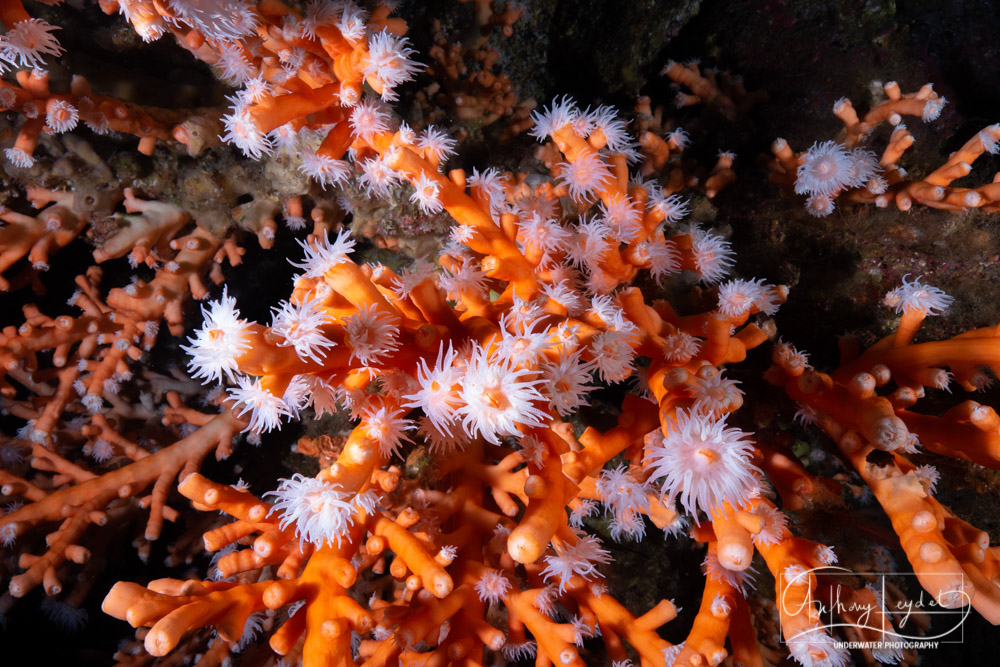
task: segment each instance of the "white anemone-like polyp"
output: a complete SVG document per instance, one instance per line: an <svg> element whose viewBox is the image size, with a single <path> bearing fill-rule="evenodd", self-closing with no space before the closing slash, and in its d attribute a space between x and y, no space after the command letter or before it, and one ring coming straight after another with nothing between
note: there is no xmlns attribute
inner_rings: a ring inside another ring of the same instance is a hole
<svg viewBox="0 0 1000 667"><path fill-rule="evenodd" d="M558 362L542 362L541 369L544 379L544 391L549 397L550 407L564 417L569 416L579 408L586 404L586 394L595 387L591 383L594 366L591 362L586 362L581 359L580 350L571 354L560 356Z"/></svg>
<svg viewBox="0 0 1000 667"><path fill-rule="evenodd" d="M735 254L731 247L730 243L718 235L703 230L697 225L692 225L688 231L692 245L691 251L696 270L701 276L702 281L708 284L714 284L719 282L724 278L735 263Z"/></svg>
<svg viewBox="0 0 1000 667"><path fill-rule="evenodd" d="M479 597L480 601L495 604L505 599L512 586L509 580L504 573L498 570L486 569L481 574L475 585L475 589Z"/></svg>
<svg viewBox="0 0 1000 667"><path fill-rule="evenodd" d="M612 179L611 174L604 162L596 152L584 150L580 153L575 160L560 164L559 183L567 188L568 193L574 202L581 202L587 199L594 191L605 187Z"/></svg>
<svg viewBox="0 0 1000 667"><path fill-rule="evenodd" d="M733 318L739 317L747 313L755 306L760 311L767 315L774 314L777 310L777 293L760 279L733 279L719 285L718 306L719 310L723 315Z"/></svg>
<svg viewBox="0 0 1000 667"><path fill-rule="evenodd" d="M885 305L895 308L899 314L909 310L927 315L938 315L945 311L953 301L952 297L939 288L923 283L919 277L908 280L909 274L903 276L902 285L890 291L884 299Z"/></svg>
<svg viewBox="0 0 1000 667"><path fill-rule="evenodd" d="M252 159L259 159L273 151L273 144L270 138L261 131L247 110L238 106L228 115L222 117L224 132L220 137L223 141L235 145L248 157Z"/></svg>
<svg viewBox="0 0 1000 667"><path fill-rule="evenodd" d="M368 304L359 309L353 314L344 319L346 341L351 350L351 361L356 359L365 365L381 362L383 357L396 351L399 347L399 323L396 317L377 308L376 304Z"/></svg>
<svg viewBox="0 0 1000 667"><path fill-rule="evenodd" d="M566 586L575 574L585 580L590 581L604 576L598 571L597 566L611 562L612 558L610 553L601 547L600 541L596 536L586 535L579 538L575 544L553 542L555 554L546 556L544 560L546 566L542 572L542 576L547 581L555 577L559 582L559 593L564 592Z"/></svg>
<svg viewBox="0 0 1000 667"><path fill-rule="evenodd" d="M760 532L753 536L754 543L758 545L773 545L778 543L789 534L787 527L787 516L780 510L768 503L760 502L755 509L753 513L763 518L763 526Z"/></svg>
<svg viewBox="0 0 1000 667"><path fill-rule="evenodd" d="M378 499L371 491L360 494L348 493L336 484L331 484L296 472L291 479L281 479L277 489L264 495L275 498L271 513L279 512L282 516L280 523L281 530L294 525L297 537L320 548L326 544L339 546L353 524L355 515L359 511L371 512Z"/></svg>
<svg viewBox="0 0 1000 667"><path fill-rule="evenodd" d="M801 156L801 162L798 168L795 189L796 194L809 194L834 195L845 187L852 178L852 161L850 152L841 144L830 141L816 143Z"/></svg>
<svg viewBox="0 0 1000 667"><path fill-rule="evenodd" d="M17 67L43 68L45 55L58 56L65 52L52 32L60 28L38 18L29 18L24 20L17 21L10 25L0 41L0 59Z"/></svg>
<svg viewBox="0 0 1000 667"><path fill-rule="evenodd" d="M457 389L462 375L454 364L458 355L449 344L446 350L443 343L439 347L437 359L433 367L430 367L424 359L418 360L417 375L418 391L404 397L409 402L402 404L406 407L422 409L429 420L440 431L449 431L457 415L457 410L461 404Z"/></svg>
<svg viewBox="0 0 1000 667"><path fill-rule="evenodd" d="M61 133L73 130L77 125L79 118L79 112L77 108L65 100L52 100L47 104L46 117L46 126L54 133Z"/></svg>
<svg viewBox="0 0 1000 667"><path fill-rule="evenodd" d="M359 184L371 198L385 198L389 197L393 189L400 183L402 178L400 174L389 167L385 156L381 155L366 160L361 166L362 172Z"/></svg>
<svg viewBox="0 0 1000 667"><path fill-rule="evenodd" d="M649 506L649 500L647 494L648 487L645 482L636 480L631 474L627 466L623 464L615 468L602 470L596 482L595 487L599 499L612 509L617 514L632 514L647 510Z"/></svg>
<svg viewBox="0 0 1000 667"><path fill-rule="evenodd" d="M676 365L680 365L685 364L698 354L701 346L701 340L681 331L663 337L663 355L665 360L670 363Z"/></svg>
<svg viewBox="0 0 1000 667"><path fill-rule="evenodd" d="M272 332L285 340L278 342L278 346L292 346L302 361L312 360L318 364L325 356L326 349L335 346L336 342L325 337L322 327L331 321L331 317L323 308L323 300L317 298L298 304L287 302L280 303L278 309L272 309Z"/></svg>
<svg viewBox="0 0 1000 667"><path fill-rule="evenodd" d="M469 359L460 393L463 404L458 408L458 415L463 419L463 427L470 436L480 436L494 445L499 445L501 436L522 434L520 427L534 428L542 426L550 416L538 406L548 402L537 388L543 381L534 370L513 367L510 359L490 354L488 349L476 344Z"/></svg>
<svg viewBox="0 0 1000 667"><path fill-rule="evenodd" d="M416 145L428 160L436 164L446 162L455 152L456 140L440 129L430 125L415 141Z"/></svg>
<svg viewBox="0 0 1000 667"><path fill-rule="evenodd" d="M727 502L734 506L744 505L758 490L757 475L761 473L751 462L753 446L748 434L739 429L727 427L725 418L718 419L698 412L678 409L673 419L667 422L667 435L663 437L658 430L648 435L645 450L645 465L651 472L649 482L662 481L661 496L669 496L670 504L677 498L686 511L693 514L699 510L709 513Z"/></svg>
<svg viewBox="0 0 1000 667"><path fill-rule="evenodd" d="M749 591L755 588L753 576L757 573L752 566L742 570L731 569L720 562L716 548L713 544L708 550L702 564L706 575L710 580L723 582L740 591L745 598Z"/></svg>
<svg viewBox="0 0 1000 667"><path fill-rule="evenodd" d="M3 150L6 157L15 167L22 168L30 168L34 163L33 157L24 150L17 148L8 148Z"/></svg>
<svg viewBox="0 0 1000 667"><path fill-rule="evenodd" d="M348 256L353 250L355 243L351 238L349 232L345 230L338 233L337 237L331 242L325 229L323 235L314 237L312 243L296 240L305 252L303 260L298 263L290 261L293 266L304 271L303 277L320 278L329 270L342 263L348 261Z"/></svg>
<svg viewBox="0 0 1000 667"><path fill-rule="evenodd" d="M402 418L406 411L383 405L377 408L373 406L367 407L362 410L363 419L362 424L369 438L377 444L381 455L387 458L397 453L404 442L412 443L411 439L406 435L406 431L412 429L414 424L411 420Z"/></svg>
<svg viewBox="0 0 1000 667"><path fill-rule="evenodd" d="M694 401L691 406L691 410L706 414L718 414L735 411L742 405L744 393L739 387L738 381L724 377L724 371L710 365L701 367L689 385L689 390Z"/></svg>
<svg viewBox="0 0 1000 667"><path fill-rule="evenodd" d="M440 199L440 186L434 178L422 171L413 181L414 192L410 197L410 201L418 205L422 212L429 215L435 214L439 212L443 209L443 205Z"/></svg>
<svg viewBox="0 0 1000 667"><path fill-rule="evenodd" d="M237 387L229 388L229 395L234 401L233 410L240 417L250 412L250 419L248 430L254 433L263 433L280 428L282 417L292 418L292 411L282 398L275 395L262 385L260 378L250 378L241 376L236 378Z"/></svg>
<svg viewBox="0 0 1000 667"><path fill-rule="evenodd" d="M314 179L325 190L328 185L332 186L346 181L350 175L350 167L347 162L323 154L311 152L300 152L302 161L299 167L299 171Z"/></svg>
<svg viewBox="0 0 1000 667"><path fill-rule="evenodd" d="M851 654L821 628L816 626L812 626L792 637L786 639L792 657L805 667L842 667L851 663Z"/></svg>
<svg viewBox="0 0 1000 667"><path fill-rule="evenodd" d="M188 341L190 345L180 347L192 357L187 366L195 379L201 379L205 382L221 380L224 373L233 382L234 372L238 370L236 359L250 348L248 337L250 326L247 321L240 318L235 298L229 296L226 287L219 301L210 302L207 307L202 308L204 319L203 325Z"/></svg>
<svg viewBox="0 0 1000 667"><path fill-rule="evenodd" d="M574 121L579 117L580 112L574 101L566 95L561 98L556 98L549 107L540 111L536 110L530 115L535 124L529 131L530 135L540 141L544 141L557 130Z"/></svg>
<svg viewBox="0 0 1000 667"><path fill-rule="evenodd" d="M370 142L377 134L388 131L388 114L375 100L367 99L360 102L354 107L349 120L350 125L355 134L364 140Z"/></svg>
<svg viewBox="0 0 1000 667"><path fill-rule="evenodd" d="M397 99L395 87L409 80L421 69L421 65L411 58L416 52L410 48L407 38L398 36L386 30L374 34L369 38L368 59L363 72L370 83L379 88L383 100L390 101Z"/></svg>
<svg viewBox="0 0 1000 667"><path fill-rule="evenodd" d="M593 358L593 363L602 380L609 383L620 382L626 379L632 374L636 352L632 345L634 339L629 332L616 330L600 332L590 340L590 352Z"/></svg>

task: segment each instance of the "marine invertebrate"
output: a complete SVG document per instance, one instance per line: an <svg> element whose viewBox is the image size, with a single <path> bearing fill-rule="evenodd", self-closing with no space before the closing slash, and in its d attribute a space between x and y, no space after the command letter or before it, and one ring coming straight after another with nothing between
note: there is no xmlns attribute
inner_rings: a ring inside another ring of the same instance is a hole
<svg viewBox="0 0 1000 667"><path fill-rule="evenodd" d="M757 279L727 279L736 263L731 243L702 221L680 225L690 210L682 193L698 184L709 199L733 179L733 155L723 152L703 183L676 156L688 141L680 131L633 139L624 120L609 105L587 110L565 96L534 116L542 165L529 175L445 168L454 143L433 127L417 133L389 107L416 66L402 23L383 4L371 10L319 0L300 12L279 2L235 3L212 14L209 3L113 3L146 39L171 31L194 54L241 84L221 134L252 160L300 150L303 169L319 187L284 199L285 220L304 227L303 197L317 199L296 275L264 325L244 317L228 288L202 311L202 325L188 337L189 375L215 387L205 412L188 407L198 389L190 381L148 377L149 399L116 398L155 341L163 318L175 336L184 334L183 301L208 296L204 276L222 281L221 261L240 262L236 241L213 234L179 206L123 191L125 208L140 218L103 246L98 262L128 255L134 265L160 263L153 278L102 294L94 269L78 279L80 317L49 317L29 305L21 327L3 330L4 408L26 424L12 439L14 459L30 446L33 457L0 474L1 493L28 501L0 518L0 539L22 552L10 592L61 594L64 563L88 561L85 533L133 497L149 510L140 550L182 513L170 500L171 487L210 517L183 536L214 554L214 576L119 582L105 597L104 610L136 627L149 656L186 652L219 662L246 645L264 616L270 652L307 665L481 662L487 659L587 664L598 646L618 665L634 658L651 665L719 663L728 652L749 663L762 661L751 614L752 560L758 555L776 581L777 619L794 658L805 665L843 664L847 652L819 621L814 594L829 583L811 571L836 561L831 546L801 536L784 511L801 507L828 485L774 445L728 423L747 395L727 369L746 361L749 350L770 345L775 365L767 375L827 431L885 510L920 581L942 607L972 606L996 623L996 556L987 537L932 498L936 472L906 458L918 440L933 452L995 466L999 422L991 408L964 402L938 417L911 410L924 391L948 385L946 365L966 389L983 385L981 366L996 367L996 332L991 328L939 343L913 343L920 321L948 306L943 295L916 280L889 294L904 316L895 334L826 375L809 367L806 355L774 339L773 315L790 294ZM598 501L607 511L610 540L642 540L651 525L675 536L690 515L690 536L706 545L703 599L685 644L671 644L657 632L678 614L665 589L641 610L628 609L604 578L615 557L599 536ZM344 188L352 180L378 199L412 186L417 206L455 221L450 243L433 258L402 271L361 261L350 231L334 233L319 190ZM268 448L284 424L335 412L345 429L317 439L327 450L320 472L275 479L268 494L210 480L198 471L208 452L225 459L238 433ZM802 172L844 170L833 185L813 187L828 198L874 176L870 158L833 145ZM60 245L35 220L5 214L23 225L10 230L13 263L33 243ZM266 248L275 246L277 201L254 208L246 223ZM603 432L577 418L597 388L614 418ZM46 546L24 543L54 523ZM929 94L916 97L925 115L939 106ZM70 124L73 112L57 104L53 118ZM717 97L697 71L689 83ZM874 632L862 619L852 619L853 632ZM69 197L49 194L64 209ZM209 626L220 639L206 645ZM79 462L93 452L92 470Z"/></svg>
<svg viewBox="0 0 1000 667"><path fill-rule="evenodd" d="M973 187L952 186L952 182L971 173L972 163L984 153L996 153L1000 126L990 125L983 129L959 150L951 154L945 163L921 178L913 178L898 164L901 157L915 141L903 122L905 116L917 116L926 124L937 119L947 101L935 93L931 84L927 84L915 93L903 94L895 81L883 85L887 98L874 106L863 118L859 117L850 100L843 98L834 103L833 112L844 125L840 143L832 141L817 142L808 150L796 155L784 139L776 139L771 146L775 159L770 164L771 180L798 194L810 194L805 207L810 214L820 217L831 214L837 200L885 207L892 203L905 212L915 204L948 210L980 209L996 211L996 188L994 183ZM880 157L861 145L883 121L894 127Z"/></svg>

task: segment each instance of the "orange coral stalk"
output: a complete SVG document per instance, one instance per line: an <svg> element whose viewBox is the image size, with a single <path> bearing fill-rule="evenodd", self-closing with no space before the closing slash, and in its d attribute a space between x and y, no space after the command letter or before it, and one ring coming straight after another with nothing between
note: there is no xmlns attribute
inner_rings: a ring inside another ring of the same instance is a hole
<svg viewBox="0 0 1000 667"><path fill-rule="evenodd" d="M543 555L552 537L567 521L565 506L567 500L575 495L575 485L565 477L558 461L551 456L540 469L540 475L532 475L525 483L525 492L529 500L524 516L508 538L507 547L510 556L519 563L533 563Z"/></svg>
<svg viewBox="0 0 1000 667"><path fill-rule="evenodd" d="M716 665L722 662L728 654L725 648L725 640L728 633L732 616L737 607L737 600L742 597L736 589L722 578L707 576L699 610L682 649L678 653L673 663L675 667L689 665L697 667L703 664ZM710 542L709 551L713 550L716 545Z"/></svg>

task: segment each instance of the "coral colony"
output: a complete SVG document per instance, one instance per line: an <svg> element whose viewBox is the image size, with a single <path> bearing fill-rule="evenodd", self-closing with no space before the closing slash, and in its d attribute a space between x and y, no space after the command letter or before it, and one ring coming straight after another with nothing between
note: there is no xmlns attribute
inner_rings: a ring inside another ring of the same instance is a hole
<svg viewBox="0 0 1000 667"><path fill-rule="evenodd" d="M444 168L460 140L437 126L411 127L399 118L400 86L425 69L391 3L171 0L100 0L146 41L173 40L235 87L227 110L182 112L140 106L98 92L77 75L57 87L45 66L62 55L60 27L28 14L18 0L2 0L0 105L16 122L5 147L6 168L25 179L54 135L115 133L141 153L238 149L245 157L288 170L281 201L245 204L234 224L269 249L280 235L294 236L302 249L288 259L298 272L266 323L242 317L235 286L216 288L245 252L212 216L125 187L110 204L127 212L102 235L67 307L50 312L26 304L18 321L7 311L0 341L2 406L13 428L0 439L0 540L5 553L3 611L38 587L70 620L89 590L82 584L102 526L143 516L142 555L169 522L188 525L168 561L212 565L199 576L120 582L101 594L105 613L137 629L116 655L117 665L151 665L155 656L178 656L171 664L238 664L252 645L259 665L658 665L775 664L786 654L808 667L915 660L899 647L846 649L844 638L878 641L893 636L892 600L859 580L846 593L876 610L864 619L844 611L836 629L821 619L816 603L839 547L799 537L793 512L849 486L808 471L791 452L733 424L746 394L729 371L757 347L773 359L765 378L798 404L799 418L825 433L857 474L844 476L881 506L925 595L947 610L970 606L994 625L1000 621L1000 553L980 531L935 499L936 469L910 461L918 449L992 468L1000 467L1000 420L993 408L956 397L945 410L920 409L926 391L951 388L958 394L984 388L1000 365L996 326L933 342L913 342L923 320L946 310L953 299L915 274L884 297L900 316L895 333L866 348L845 337L840 366L825 373L776 332L771 316L793 295L785 287L733 275L734 250L714 229L688 220L690 192L711 197L735 179L732 153L697 177L682 156L690 138L650 113L635 121L616 109L561 97L530 114L508 99L506 114L540 143L535 173ZM922 179L904 172L897 161L914 140L904 122L932 122L946 103L928 85L911 95L889 82L884 97L862 119L846 98L833 105L844 132L797 154L782 138L773 143L772 179L819 217L852 205L998 210L1000 185L953 186L983 152L997 152L1000 126L987 127ZM11 294L34 289L61 250L98 221L80 193L31 185L18 208L0 212L0 287ZM605 578L616 566L607 541L665 541L687 538L703 544L702 601L684 642L669 643L661 630L679 613L667 589L647 608L629 608ZM451 240L403 271L357 259L363 235L391 248L393 239L340 226L340 218L310 199L326 192L427 216L447 216ZM261 495L202 475L205 458L226 459L241 439L267 449L284 425L340 415L348 430L300 440L324 446L319 473L276 476ZM509 81L486 64L474 81L460 69L461 55L443 50L431 55L453 112L495 120ZM737 80L671 61L663 73L682 87L678 105L703 104L738 119L748 95ZM142 368L155 341L179 342L189 377L168 378ZM610 426L598 431L578 415L598 387L617 397ZM125 256L149 278L104 287L101 263ZM509 30L520 10L476 2L482 25ZM664 296L696 290L708 306L697 312ZM895 128L879 155L870 131L882 122ZM200 328L184 327L192 299L203 300Z"/></svg>

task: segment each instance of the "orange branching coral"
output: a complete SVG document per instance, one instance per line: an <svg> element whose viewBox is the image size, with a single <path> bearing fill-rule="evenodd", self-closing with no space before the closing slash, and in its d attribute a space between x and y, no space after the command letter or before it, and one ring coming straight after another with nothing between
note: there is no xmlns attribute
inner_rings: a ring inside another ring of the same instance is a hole
<svg viewBox="0 0 1000 667"><path fill-rule="evenodd" d="M668 167L667 194L695 186L710 199L737 179L732 166L737 156L729 151L720 151L715 165L709 170L694 167L690 160L682 160L683 152L690 140L687 133L664 119L662 106L653 111L649 97L639 97L636 106L636 126L639 136L639 150L644 160L638 171L645 176L662 173ZM702 77L697 64L682 65L672 61L661 72L675 81L675 85L683 84L701 93L688 95L680 92L675 101L678 107L706 103L731 119L738 112L734 101L720 90L716 84L714 71L709 71ZM747 96L738 77L722 76L727 88L740 102L740 113L757 101L757 96ZM669 131L665 125L672 125Z"/></svg>
<svg viewBox="0 0 1000 667"><path fill-rule="evenodd" d="M49 73L40 69L23 70L16 73L17 85L0 80L0 108L20 114L25 118L13 147L5 149L5 156L15 167L28 168L34 164L33 155L41 133L59 134L72 131L81 120L95 132L102 134L112 131L140 137L137 150L147 155L152 154L157 142L176 140L187 145L192 155L197 155L204 147L217 144L211 133L196 142L193 138L195 126L212 128L214 118L207 116L171 110L139 107L104 95L95 94L84 77L73 77L68 93L52 93L49 87ZM200 131L199 137L207 134Z"/></svg>
<svg viewBox="0 0 1000 667"><path fill-rule="evenodd" d="M833 584L821 570L837 561L832 547L805 537L785 512L830 499L842 487L806 469L777 438L761 444L730 420L746 396L728 369L776 337L772 316L789 296L786 287L730 277L735 255L726 239L687 218L686 190L697 187L710 198L734 180L733 155L723 152L713 170L696 175L679 157L688 137L647 112L637 140L612 107L583 108L563 97L530 118L543 166L530 175L444 168L456 143L440 129L414 130L391 114L398 88L419 70L402 23L384 3L369 12L349 2L309 2L303 11L275 0L223 3L105 0L103 11L121 13L145 40L172 33L183 47L239 85L220 137L252 159L289 159L323 189L350 183L376 200L404 193L421 213L452 218L451 239L436 257L401 270L360 261L352 236L318 203L293 282L265 325L241 317L234 288L202 308L202 323L183 346L191 378L214 385L207 412L192 408L194 381L134 372L156 341L159 322L183 335L185 302L209 296L205 278L222 283L222 262L241 263L237 242L198 225L198 213L123 188L124 222L93 255L104 267L121 257L156 274L101 294L101 267L84 272L71 302L83 315L52 317L25 305L23 325L0 331L0 394L4 411L27 424L0 444L13 460L30 447L31 458L0 470L0 494L26 502L0 517L0 542L21 550L9 593L20 598L36 587L57 596L72 563L91 561L86 529L128 506L149 509L138 547L142 554L185 509L169 500L174 486L197 513L224 515L192 526L168 557L176 565L200 543L214 557L211 576L117 583L104 598L103 611L132 625L149 657L200 653L207 663L222 663L266 626L270 651L302 665L471 665L534 660L537 665L640 664L644 665L765 664L751 612L755 558L775 579L776 620L793 658L806 666L843 666L851 655L822 622L816 595ZM887 514L916 575L943 608L971 605L992 623L1000 622L1000 568L987 536L933 498L936 471L906 458L917 447L994 468L1000 463L1000 420L991 408L967 401L936 417L912 409L929 388L979 388L1000 365L995 327L939 342L913 343L923 318L948 307L945 293L914 279L886 297L902 316L896 333L862 353L846 341L841 368L818 373L790 344L775 342L769 380L802 405L802 413L829 433ZM591 528L603 508L610 540L641 540L651 524L671 537L684 529L706 546L702 600L684 644L673 645L659 632L679 611L662 589L640 610L618 598L604 577L614 557ZM0 3L0 58L34 68L0 90L26 118L14 149L30 156L40 132L115 104L74 81L74 98L49 92L40 58L60 52L53 36L15 2ZM205 457L227 458L239 433L259 445L284 423L330 414L350 424L338 437L301 440L325 448L318 474L293 473L264 494L211 480L201 472ZM37 216L4 211L0 272L26 256L38 270L89 223L66 192L30 189ZM844 101L845 144L824 147L828 160L851 160L851 179L809 186L822 197L861 201L879 169L856 145L878 121L937 110L943 102L927 88L908 97L889 87L890 99L860 121ZM990 128L923 182L943 189L941 197L904 178L894 163L907 142L898 136L879 164L894 200L989 206L990 187L960 191L949 183L1000 136ZM274 248L279 204L290 227L304 227L303 194L290 187L232 211L239 226L256 234L263 249ZM738 81L672 63L665 73L731 119L746 96ZM807 175L828 176L825 164L777 145L776 178L790 188ZM173 122L150 122L131 106L114 116L151 151ZM615 388L610 429L577 428L597 388ZM843 614L853 636L880 638L891 625L872 592L857 587L851 599L879 607L880 630L856 614ZM26 28L35 28L34 51L11 55ZM142 388L135 401L120 396L120 384L136 380ZM213 115L187 119L206 132ZM206 650L203 628L218 634ZM47 530L45 544L27 541ZM173 124L173 138L191 139ZM515 20L514 7L496 21Z"/></svg>
<svg viewBox="0 0 1000 667"><path fill-rule="evenodd" d="M905 116L918 117L927 123L937 119L946 103L945 98L938 96L929 83L913 94L902 94L896 81L884 85L887 99L874 106L862 119L846 97L835 102L833 112L845 126L837 141L816 142L809 150L796 154L784 139L776 139L771 147L775 158L770 164L771 179L788 191L809 195L805 209L812 215L825 216L832 212L836 201L885 207L894 202L900 210L907 211L915 204L953 211L980 208L987 211L997 211L1000 189L994 182L973 188L954 186L952 182L970 174L973 162L985 152L997 153L1000 137L1000 126L992 125L985 128L949 157L945 163L922 178L913 178L897 163L915 140L902 121ZM894 128L880 157L862 145L882 122L887 122Z"/></svg>
<svg viewBox="0 0 1000 667"><path fill-rule="evenodd" d="M616 535L642 535L645 515L667 530L679 521L671 501L678 496L690 511L749 501L758 490L746 434L725 426L723 416L741 405L741 393L716 366L739 360L768 337L747 319L758 312L773 313L786 293L757 281L733 281L721 287L717 310L681 317L665 302L650 307L634 287L610 294L645 269L659 280L688 269L710 284L721 282L732 261L726 241L695 226L678 233L663 225L684 216L683 201L657 184L630 185L626 166L630 140L611 108L585 114L566 101L537 117L536 134L551 138L562 156L547 184L530 188L497 174L438 173L447 142L428 134L416 141L360 102L349 123L338 107L323 119L337 124L322 143L338 138L331 157L351 147L356 160L384 161L387 176L410 180L421 208L445 210L460 223L440 261L448 270L439 276L419 267L404 274L357 265L347 257L354 244L344 235L313 237L290 300L277 310L270 327L247 323L228 296L208 307L204 327L191 339L192 371L205 380L231 379L231 408L257 432L269 432L310 404L320 414L339 399L360 419L335 461L314 479L298 475L281 483L272 505L191 474L178 487L199 507L223 509L237 522L206 534L206 546L214 551L254 534L253 547L219 559L223 576L275 566L280 580L235 585L155 583L148 590L121 583L107 599L105 609L139 626L150 625L145 647L155 656L169 652L188 629L214 624L224 640L235 641L250 615L301 600L305 603L271 639L273 649L301 654L306 665L361 658L374 665L405 658L420 644L451 658L507 648L511 658L536 650L522 630L514 645L482 616L486 607L507 601L510 627L531 631L540 653L563 664L583 663L576 646L600 628L610 652L625 659L624 642L650 664L662 664L672 648L653 631L675 615L667 601L636 619L606 593L598 567L609 559L597 540L574 529L590 509L580 503L578 518L566 510L581 494L614 509ZM577 410L596 375L605 382L620 382L634 373L638 356L652 360L648 373L653 402L627 403L618 428L606 434L584 433L579 441L561 417ZM401 484L386 466L412 436L414 408L424 413L419 433L435 460L436 483L419 488ZM275 113L288 120L316 113L329 100L292 93L245 106L247 136L276 126ZM709 465L705 479L680 479L670 472L671 439L709 438L716 455L691 448L689 466ZM384 571L389 553L394 584L378 591L365 607L340 603L366 570ZM146 238L168 237L181 223L128 194L127 206L145 211L152 227ZM575 620L548 631L553 604L576 610ZM351 651L349 633L374 636ZM626 464L603 472L604 464L621 453ZM382 177L370 167L365 174L374 190ZM592 207L601 217L568 222ZM747 553L725 561L745 569ZM659 421L663 431L642 441ZM653 483L668 478L659 495Z"/></svg>
<svg viewBox="0 0 1000 667"><path fill-rule="evenodd" d="M513 32L513 27L525 10L517 3L507 3L502 11L495 11L492 2L477 0L474 4L474 25L465 33L469 36L460 41L451 41L443 33L439 21L434 21L435 43L428 54L433 63L428 70L434 81L417 95L417 100L423 109L429 123L437 122L442 113L430 103L452 110L456 119L484 127L507 117L507 124L500 136L500 140L511 138L531 127L530 114L537 104L533 98L519 99L510 78L496 67L500 56L488 43L491 32L499 26L501 35L508 38Z"/></svg>
<svg viewBox="0 0 1000 667"><path fill-rule="evenodd" d="M689 92L679 91L673 101L678 108L702 104L713 108L728 119L733 120L740 114L744 114L754 105L767 99L767 95L762 91L749 92L745 89L742 77L726 72L708 68L702 69L697 61L682 64L671 60L663 69L661 73L671 79L677 88L686 88Z"/></svg>
<svg viewBox="0 0 1000 667"><path fill-rule="evenodd" d="M932 496L938 476L933 466L915 466L904 456L922 446L938 454L966 459L994 468L1000 465L997 447L1000 443L1000 423L993 409L967 400L938 417L911 410L927 388L945 389L954 378L944 368L952 368L955 380L967 390L983 386L986 379L980 368L997 368L1000 354L995 327L966 333L951 340L916 344L911 341L924 316L940 312L951 300L943 292L915 280L891 292L885 301L903 313L898 331L857 356L855 343L841 346L846 353L840 368L831 375L811 371L789 348L777 348L769 377L806 408L810 416L834 439L890 518L910 563L925 589L946 609L971 605L993 623L1000 622L997 603L1000 598L1000 584L995 577L995 556L986 534L956 517Z"/></svg>
<svg viewBox="0 0 1000 667"><path fill-rule="evenodd" d="M54 192L33 188L26 193L35 207L42 209L37 216L30 216L7 210L0 213L0 219L9 224L0 229L0 290L8 290L11 283L1 275L25 255L36 271L48 270L52 252L67 245L82 232L88 221L86 216L74 211L72 205L73 194Z"/></svg>
<svg viewBox="0 0 1000 667"><path fill-rule="evenodd" d="M583 664L574 645L601 626L609 651L622 656L621 638L649 663L658 665L677 652L648 632L671 617L656 612L657 622L630 621L602 588L598 567L609 558L594 537L573 531L574 516L565 509L579 496L599 499L614 511L613 535L642 535L644 514L666 528L677 519L671 501L678 497L689 512L709 511L718 548L717 567L738 576L750 566L754 536L763 530L752 444L743 432L726 426L724 415L742 405L742 392L715 366L740 361L767 337L748 317L775 311L786 292L757 281L733 281L720 287L718 309L681 318L666 303L651 308L634 288L601 297L645 268L663 276L689 266L706 280L721 279L728 258L725 243L699 230L663 237L664 194L626 186L619 156L602 152L614 127L575 129L584 116L567 100L537 118L537 132L550 135L564 157L555 187L577 203L568 210L554 195L539 202L550 210L549 220L514 212L495 218L490 205L513 194L502 182L474 184L467 194L464 174L439 175L432 155L406 146L398 133L372 137L367 144L381 146L389 165L420 189L422 179L431 183L426 204L442 207L460 222L458 244L446 250L441 263L455 268L439 279L422 269L388 279L386 268L366 272L348 258L353 245L344 234L309 244L291 299L268 329L242 320L231 297L212 305L205 325L192 340L193 370L205 379L236 378L230 395L254 431L268 432L311 402L321 409L336 388L360 421L335 461L314 479L297 476L281 483L270 509L247 495L230 510L217 499L233 493L220 486L193 498L201 505L218 506L235 515L234 535L262 532L251 549L220 560L220 567L245 569L296 562L328 553L353 564L344 581L355 582L361 568L378 565L384 552L395 554L390 571L398 585L371 598L366 614L346 619L312 613L313 599L284 625L305 634L304 664L323 663L309 637L321 632L331 639L375 631L375 644L362 644L357 657L380 665L423 640L435 654L503 649L507 640L481 621L453 620L475 591L482 603L502 603L535 638L538 651L559 664ZM559 417L579 406L592 370L606 381L620 381L632 373L637 354L650 359L646 382L657 405L629 407L616 431L576 438ZM161 654L177 644L180 628L216 621L218 612L197 612L197 622L184 621L205 603L184 596L150 617L139 613L149 594L122 584L106 602L108 612L151 627L146 648ZM457 511L439 506L433 487L408 500L396 481L377 474L410 438L409 408L423 411L421 434L434 454L441 490L448 479ZM214 602L239 622L265 605L260 584L247 584ZM553 599L579 610L573 625L552 624L538 599L541 582L551 582ZM714 662L724 650L725 632L696 625L697 650ZM588 306L572 278L555 279L551 272L567 259L581 265L593 293ZM573 230L557 220L596 203L602 210L604 230L583 216ZM725 618L737 592L729 590L704 612ZM500 511L517 521L501 529L485 503L487 490ZM379 640L382 615L392 619L394 640ZM622 452L627 464L603 471L605 463ZM258 523L274 512L284 517L277 528ZM547 240L576 235L567 251ZM284 551L293 526L300 550ZM651 430L650 407L658 413L661 430ZM488 283L498 297L484 299ZM663 479L660 496L650 491ZM519 449L504 449L512 437Z"/></svg>
<svg viewBox="0 0 1000 667"><path fill-rule="evenodd" d="M31 504L4 516L0 534L7 544L35 526L58 520L62 522L58 530L52 532L44 555L22 554L19 565L27 571L12 578L10 582L10 593L20 598L41 583L49 595L58 594L62 588L55 571L66 558L82 563L90 558L88 550L76 542L90 523L106 522L105 507L115 498L136 495L154 483L150 504L151 511L146 530L147 539L157 539L166 509L165 503L167 494L174 479L184 469L187 475L196 468L208 452L229 447L232 437L242 427L242 423L227 411L205 423L196 433L152 455L132 445L132 449L140 453L135 463L100 476L77 470L71 463L38 445L35 454L46 459L46 464L37 467L69 475L77 483L51 493L35 491ZM11 490L20 494L17 484L23 484L26 491L35 489L27 482L12 479L4 484L16 484Z"/></svg>

